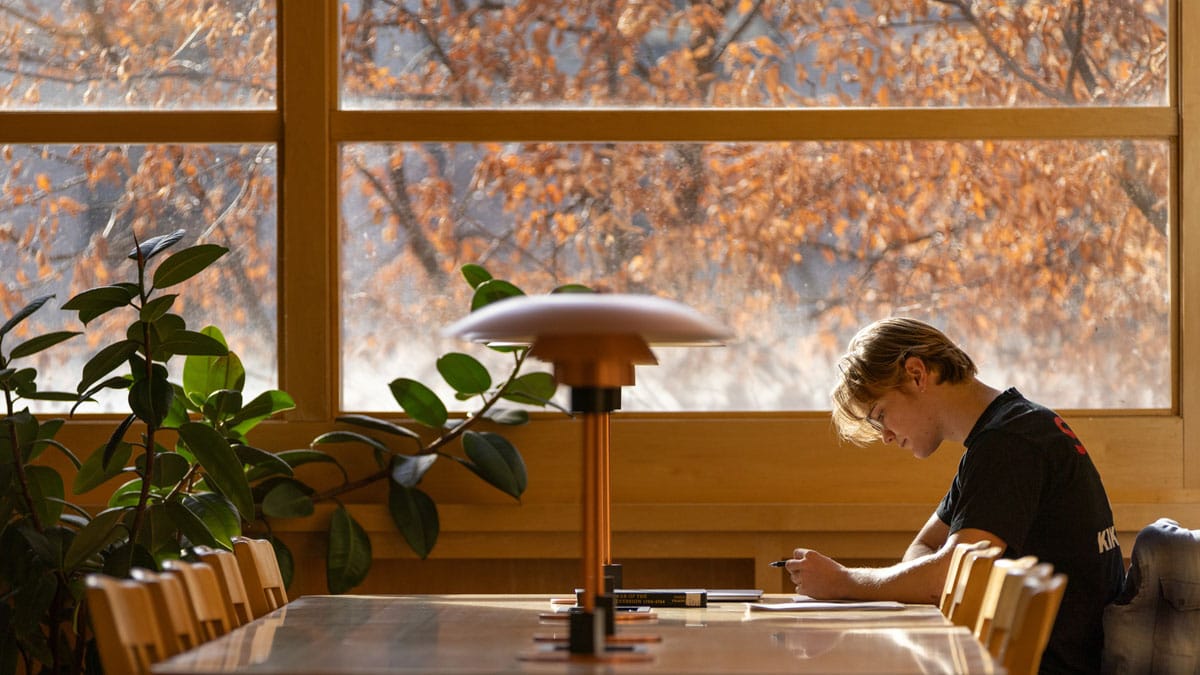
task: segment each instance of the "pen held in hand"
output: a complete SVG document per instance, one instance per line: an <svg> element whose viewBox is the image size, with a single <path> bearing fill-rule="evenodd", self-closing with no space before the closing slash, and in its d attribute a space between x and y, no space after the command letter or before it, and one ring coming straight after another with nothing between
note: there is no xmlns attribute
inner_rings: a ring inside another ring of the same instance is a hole
<svg viewBox="0 0 1200 675"><path fill-rule="evenodd" d="M769 566L774 567L781 568L786 566L788 560L779 560L775 561L769 562Z"/></svg>

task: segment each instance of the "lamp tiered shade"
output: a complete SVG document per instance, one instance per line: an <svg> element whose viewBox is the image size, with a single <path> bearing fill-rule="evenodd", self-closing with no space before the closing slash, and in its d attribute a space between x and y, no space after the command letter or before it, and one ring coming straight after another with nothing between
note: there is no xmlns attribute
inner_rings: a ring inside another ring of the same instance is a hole
<svg viewBox="0 0 1200 675"><path fill-rule="evenodd" d="M571 387L571 407L583 420L583 480L581 500L583 516L583 615L590 617L595 613L597 600L603 596L604 568L611 564L609 415L620 406L620 387L634 385L634 366L658 364L650 346L716 346L731 338L729 330L684 304L655 296L620 294L566 293L546 296L519 296L487 305L445 329L447 335L494 345L531 345L530 356L553 364L557 382ZM588 635L580 635L572 625L570 652L590 653L595 649ZM605 633L611 634L612 616L610 606Z"/></svg>

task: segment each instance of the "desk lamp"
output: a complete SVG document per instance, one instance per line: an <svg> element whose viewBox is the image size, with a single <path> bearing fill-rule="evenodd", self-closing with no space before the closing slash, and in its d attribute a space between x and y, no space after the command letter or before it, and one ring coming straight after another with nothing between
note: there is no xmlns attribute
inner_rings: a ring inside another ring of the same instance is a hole
<svg viewBox="0 0 1200 675"><path fill-rule="evenodd" d="M584 594L581 611L570 615L569 653L602 656L605 635L614 634L612 589L604 586L604 571L613 569L611 551L609 437L610 413L620 407L621 387L635 384L634 365L657 365L649 345L668 346L720 345L731 336L730 331L683 304L654 296L615 294L568 293L543 296L518 296L486 306L444 329L446 334L477 342L531 345L530 356L553 364L556 381L571 387L571 409L583 419L582 513ZM603 608L603 627L597 621L597 608Z"/></svg>

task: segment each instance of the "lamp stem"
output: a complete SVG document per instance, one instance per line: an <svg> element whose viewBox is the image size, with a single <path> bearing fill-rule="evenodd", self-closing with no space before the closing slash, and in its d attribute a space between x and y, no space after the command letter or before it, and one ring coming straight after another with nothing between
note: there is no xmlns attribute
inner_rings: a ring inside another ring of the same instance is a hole
<svg viewBox="0 0 1200 675"><path fill-rule="evenodd" d="M607 520L604 501L607 491L607 472L603 470L607 462L607 432L609 412L583 412L583 462L582 509L584 598L583 602L584 612L594 612L596 597L603 593L603 561L606 532L605 527Z"/></svg>

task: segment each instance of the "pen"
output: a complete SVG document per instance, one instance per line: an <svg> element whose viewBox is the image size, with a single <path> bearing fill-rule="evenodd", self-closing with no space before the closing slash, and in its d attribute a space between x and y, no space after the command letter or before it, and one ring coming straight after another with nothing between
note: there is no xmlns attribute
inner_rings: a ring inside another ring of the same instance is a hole
<svg viewBox="0 0 1200 675"><path fill-rule="evenodd" d="M772 567L785 567L788 560L778 560L768 563Z"/></svg>

